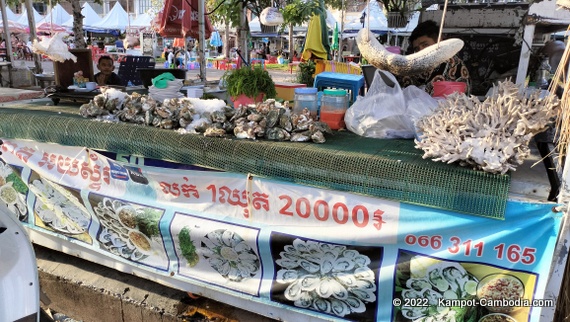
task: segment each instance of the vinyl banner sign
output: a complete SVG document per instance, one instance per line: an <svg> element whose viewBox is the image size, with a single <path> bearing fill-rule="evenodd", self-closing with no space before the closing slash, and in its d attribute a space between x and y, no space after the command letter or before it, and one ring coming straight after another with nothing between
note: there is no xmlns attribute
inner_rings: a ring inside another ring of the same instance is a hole
<svg viewBox="0 0 570 322"><path fill-rule="evenodd" d="M3 143L0 167L0 198L25 226L52 239L69 241L74 245L73 254L87 249L101 258L148 271L160 280L176 279L192 292L201 293L206 289L212 298L236 298L233 302L247 308L253 300L258 313L284 319L294 313L300 320L365 321L538 321L543 307L555 305L552 300L545 299L546 286L562 216L551 211L554 204L509 200L504 221L456 213L359 195L281 182L251 175L222 172L198 167L99 152L84 148L8 139Z"/></svg>

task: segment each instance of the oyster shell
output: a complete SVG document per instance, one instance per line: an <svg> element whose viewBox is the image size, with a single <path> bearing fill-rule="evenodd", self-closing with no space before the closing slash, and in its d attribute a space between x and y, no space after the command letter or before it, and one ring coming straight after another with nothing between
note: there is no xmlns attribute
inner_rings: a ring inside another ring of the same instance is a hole
<svg viewBox="0 0 570 322"><path fill-rule="evenodd" d="M227 131L222 128L219 128L214 126L207 128L204 132L204 136L213 137L225 137L227 133L225 132Z"/></svg>
<svg viewBox="0 0 570 322"><path fill-rule="evenodd" d="M304 131L306 132L297 132L292 134L290 140L296 142L306 142L311 140L311 133L308 131Z"/></svg>
<svg viewBox="0 0 570 322"><path fill-rule="evenodd" d="M280 117L284 114L285 110L281 108L274 108L276 109L271 109L267 115L266 119L267 123L267 127L271 128L276 126L278 124Z"/></svg>
<svg viewBox="0 0 570 322"><path fill-rule="evenodd" d="M289 140L292 136L286 130L276 127L272 127L274 128L270 128L266 129L266 132L265 137L270 140L274 140L283 141Z"/></svg>

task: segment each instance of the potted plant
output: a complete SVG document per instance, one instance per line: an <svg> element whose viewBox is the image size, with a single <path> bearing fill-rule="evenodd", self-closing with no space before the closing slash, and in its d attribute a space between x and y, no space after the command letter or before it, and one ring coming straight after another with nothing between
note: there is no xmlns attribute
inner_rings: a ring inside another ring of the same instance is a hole
<svg viewBox="0 0 570 322"><path fill-rule="evenodd" d="M252 67L244 66L241 68L227 71L222 78L222 81L225 85L228 95L236 108L241 104L245 105L248 104L262 101L269 98L274 98L276 94L275 84L267 71L258 66Z"/></svg>
<svg viewBox="0 0 570 322"><path fill-rule="evenodd" d="M301 62L299 65L299 72L298 70L296 81L297 83L306 84L307 87L313 87L314 81L314 76L316 69L316 64L312 61L310 60L306 62Z"/></svg>

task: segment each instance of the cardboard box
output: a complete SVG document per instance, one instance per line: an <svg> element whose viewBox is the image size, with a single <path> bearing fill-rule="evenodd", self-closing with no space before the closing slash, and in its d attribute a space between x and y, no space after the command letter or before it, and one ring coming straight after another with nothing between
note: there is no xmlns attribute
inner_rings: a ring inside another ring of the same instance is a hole
<svg viewBox="0 0 570 322"><path fill-rule="evenodd" d="M282 99L286 101L293 101L294 99L294 92L295 88L299 88L306 87L306 84L290 83L275 83L276 91L277 93L276 98L278 98Z"/></svg>

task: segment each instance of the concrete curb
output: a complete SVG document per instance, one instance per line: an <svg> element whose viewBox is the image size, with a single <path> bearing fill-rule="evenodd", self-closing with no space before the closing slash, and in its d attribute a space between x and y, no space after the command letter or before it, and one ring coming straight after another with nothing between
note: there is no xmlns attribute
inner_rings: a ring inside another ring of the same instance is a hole
<svg viewBox="0 0 570 322"><path fill-rule="evenodd" d="M50 299L43 306L65 314L71 318L88 322L115 322L174 322L182 321L205 322L220 322L249 321L263 322L276 321L269 318L222 303L205 298L191 299L186 292L170 288L136 276L127 274L75 257L40 246L34 245L37 260L41 290Z"/></svg>

